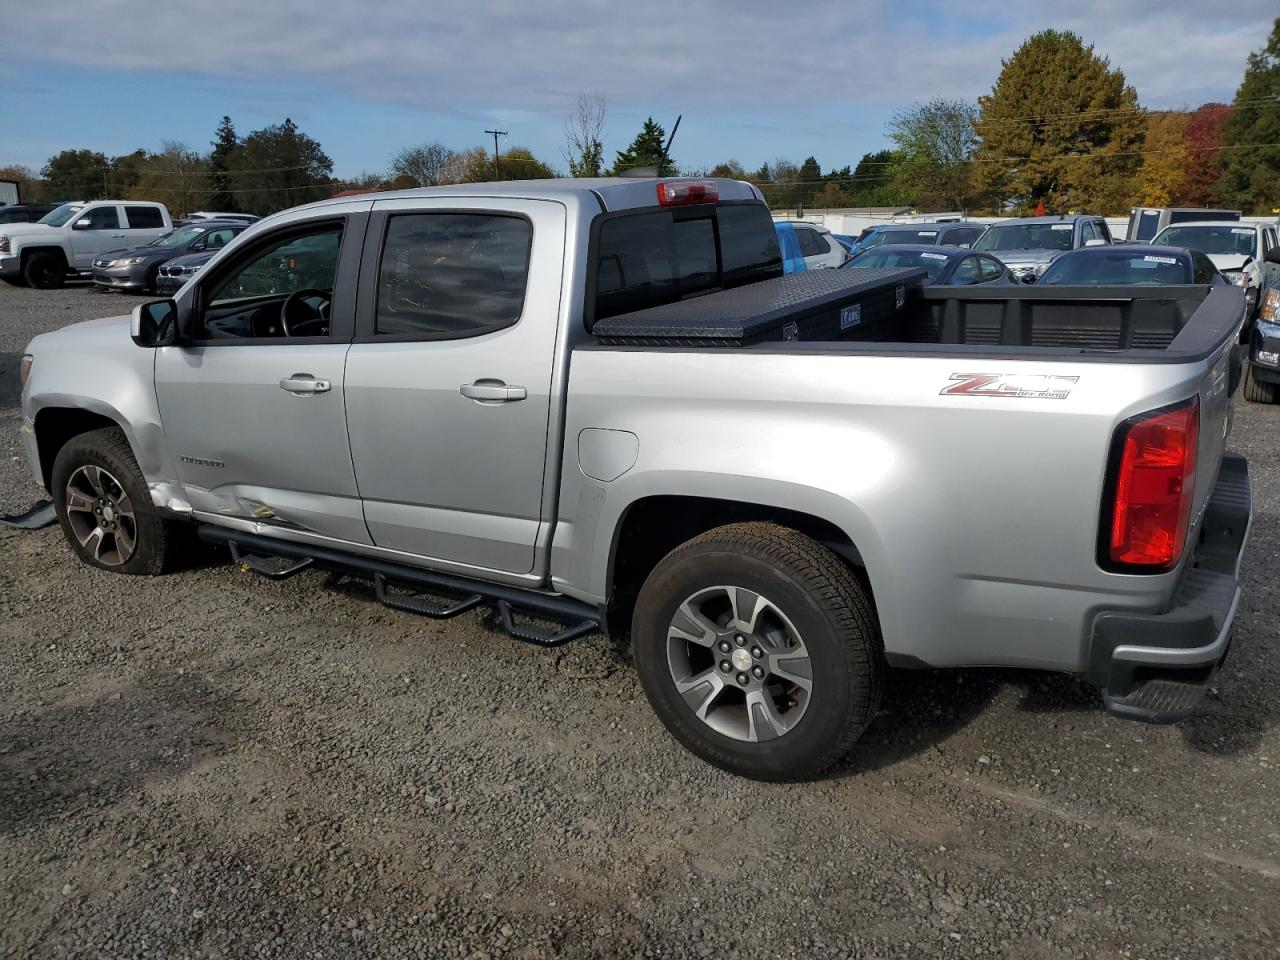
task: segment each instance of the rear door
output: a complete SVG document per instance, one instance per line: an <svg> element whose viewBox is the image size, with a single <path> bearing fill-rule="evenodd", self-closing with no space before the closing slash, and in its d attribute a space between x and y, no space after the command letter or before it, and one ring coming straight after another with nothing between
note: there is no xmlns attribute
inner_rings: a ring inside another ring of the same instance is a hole
<svg viewBox="0 0 1280 960"><path fill-rule="evenodd" d="M166 233L167 229L160 209L154 205L124 204L124 212L126 220L125 227L128 246L141 246Z"/></svg>
<svg viewBox="0 0 1280 960"><path fill-rule="evenodd" d="M121 211L119 205L98 203L80 211L72 221L71 240L75 268L88 271L96 254L130 246Z"/></svg>
<svg viewBox="0 0 1280 960"><path fill-rule="evenodd" d="M565 249L566 210L561 203L547 201L432 198L428 207L422 199L375 202L362 269L357 336L346 364L347 417L353 461L369 532L375 545L427 558L435 566L519 576L532 572L542 514L555 344L558 331Z"/></svg>

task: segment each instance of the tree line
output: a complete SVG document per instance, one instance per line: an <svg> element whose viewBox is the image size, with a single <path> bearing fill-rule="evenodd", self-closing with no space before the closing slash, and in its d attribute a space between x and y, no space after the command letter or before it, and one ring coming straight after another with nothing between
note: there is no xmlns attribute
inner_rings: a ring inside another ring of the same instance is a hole
<svg viewBox="0 0 1280 960"><path fill-rule="evenodd" d="M1049 29L1027 39L1003 65L992 90L976 102L939 98L896 114L887 127L894 148L864 155L856 166L824 171L812 155L799 164L782 159L748 172L731 159L706 172L755 181L774 209L893 206L999 214L1083 210L1117 215L1132 206L1229 206L1249 213L1270 214L1280 207L1280 20L1276 20L1264 46L1249 56L1243 79L1231 104L1211 103L1183 110L1147 110L1121 72L1074 33Z"/></svg>
<svg viewBox="0 0 1280 960"><path fill-rule="evenodd" d="M582 94L564 123L563 168L572 177L612 176L637 167L656 167L664 173L738 178L756 183L773 209L895 206L1002 214L1034 211L1122 213L1132 205L1171 206L1226 205L1265 214L1280 206L1280 17L1263 46L1251 55L1232 104L1212 103L1185 110L1148 110L1122 72L1074 33L1049 29L1029 37L1003 64L992 90L975 102L938 98L895 114L886 128L893 147L865 155L856 163L824 171L813 155L798 163L782 158L749 170L732 158L707 168L682 168L667 154L668 132L650 116L630 143L606 166L603 145L608 106L602 96ZM404 148L391 157L387 170L344 181L332 177L333 164L320 145L288 119L240 137L230 117L223 117L206 152L175 141L113 158L89 149L68 149L50 158L39 174L24 167L0 168L0 179L18 180L24 200L123 198L160 200L178 215L198 209L266 214L353 188L390 189L481 181L550 178L561 172L524 146L511 146L495 156L483 146L457 150L435 141Z"/></svg>

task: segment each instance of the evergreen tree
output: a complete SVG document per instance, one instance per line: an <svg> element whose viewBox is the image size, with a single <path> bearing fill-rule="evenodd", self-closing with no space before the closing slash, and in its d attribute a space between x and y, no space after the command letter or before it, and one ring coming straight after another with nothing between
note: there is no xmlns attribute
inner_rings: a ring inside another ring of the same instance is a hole
<svg viewBox="0 0 1280 960"><path fill-rule="evenodd" d="M225 212L238 211L233 198L230 171L232 161L241 144L230 117L224 115L221 121L211 144L213 148L209 160L209 179L212 192L207 201L207 208L214 211Z"/></svg>
<svg viewBox="0 0 1280 960"><path fill-rule="evenodd" d="M298 129L287 117L284 123L250 133L232 157L229 174L232 179L232 197L238 210L264 215L297 205L329 197L331 190L332 161L323 151L319 143Z"/></svg>
<svg viewBox="0 0 1280 960"><path fill-rule="evenodd" d="M1240 206L1245 211L1266 215L1280 205L1280 18L1277 18L1265 47L1249 56L1244 76L1224 126L1224 145L1229 148L1221 154L1222 177L1218 186L1218 194L1223 201Z"/></svg>
<svg viewBox="0 0 1280 960"><path fill-rule="evenodd" d="M998 205L1010 204L1030 211L1042 200L1051 213L1079 209L1097 213L1114 212L1129 205L1147 123L1134 91L1121 72L1073 33L1049 29L1030 37L1004 64L991 93L979 98L979 117L976 126L981 142L972 176L977 193L993 197Z"/></svg>
<svg viewBox="0 0 1280 960"><path fill-rule="evenodd" d="M624 171L638 167L661 166L660 173L676 169L676 164L668 158L664 161L663 152L666 136L663 128L650 117L645 121L641 131L626 150L618 152L609 175L616 176L621 175Z"/></svg>

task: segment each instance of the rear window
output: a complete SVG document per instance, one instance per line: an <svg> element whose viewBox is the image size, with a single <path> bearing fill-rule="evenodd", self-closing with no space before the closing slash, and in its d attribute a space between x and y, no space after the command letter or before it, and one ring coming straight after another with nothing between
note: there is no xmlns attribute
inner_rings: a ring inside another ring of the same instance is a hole
<svg viewBox="0 0 1280 960"><path fill-rule="evenodd" d="M1097 247L1097 251L1081 252L1061 257L1047 269L1037 285L1154 285L1183 284L1188 282L1188 269L1180 259L1162 254L1150 254L1103 250Z"/></svg>
<svg viewBox="0 0 1280 960"><path fill-rule="evenodd" d="M930 245L937 244L940 231L937 226L924 226L917 229L883 230L875 234L866 241L864 246L871 247L883 244L909 244L918 245L923 244Z"/></svg>
<svg viewBox="0 0 1280 960"><path fill-rule="evenodd" d="M590 321L686 299L703 293L730 288L782 275L781 253L771 217L764 204L748 203L682 207L668 210L653 210L606 219L600 225L597 244L595 299Z"/></svg>

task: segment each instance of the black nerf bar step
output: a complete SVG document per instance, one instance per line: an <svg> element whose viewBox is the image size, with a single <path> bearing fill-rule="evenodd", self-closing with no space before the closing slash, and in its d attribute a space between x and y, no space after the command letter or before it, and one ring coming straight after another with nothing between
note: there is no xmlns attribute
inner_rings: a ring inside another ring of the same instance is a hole
<svg viewBox="0 0 1280 960"><path fill-rule="evenodd" d="M448 605L435 603L418 595L401 592L393 593L389 588L391 582L383 573L374 573L375 591L378 599L382 604L391 608L436 619L448 619L474 608L484 601L484 596L474 593Z"/></svg>
<svg viewBox="0 0 1280 960"><path fill-rule="evenodd" d="M602 629L603 615L598 608L567 597L544 594L504 585L483 582L326 548L276 539L210 525L200 525L197 535L204 541L228 547L234 560L256 573L275 580L285 579L312 566L373 580L379 601L397 610L441 619L451 617L487 602L497 607L505 631L516 640L544 647L556 647ZM515 622L516 614L563 625L564 629L553 633ZM422 597L389 590L391 586L451 599L448 604L439 604Z"/></svg>
<svg viewBox="0 0 1280 960"><path fill-rule="evenodd" d="M314 560L308 556L291 563L270 555L245 554L236 541L230 541L228 545L233 562L265 578L278 581L287 579L314 565Z"/></svg>

